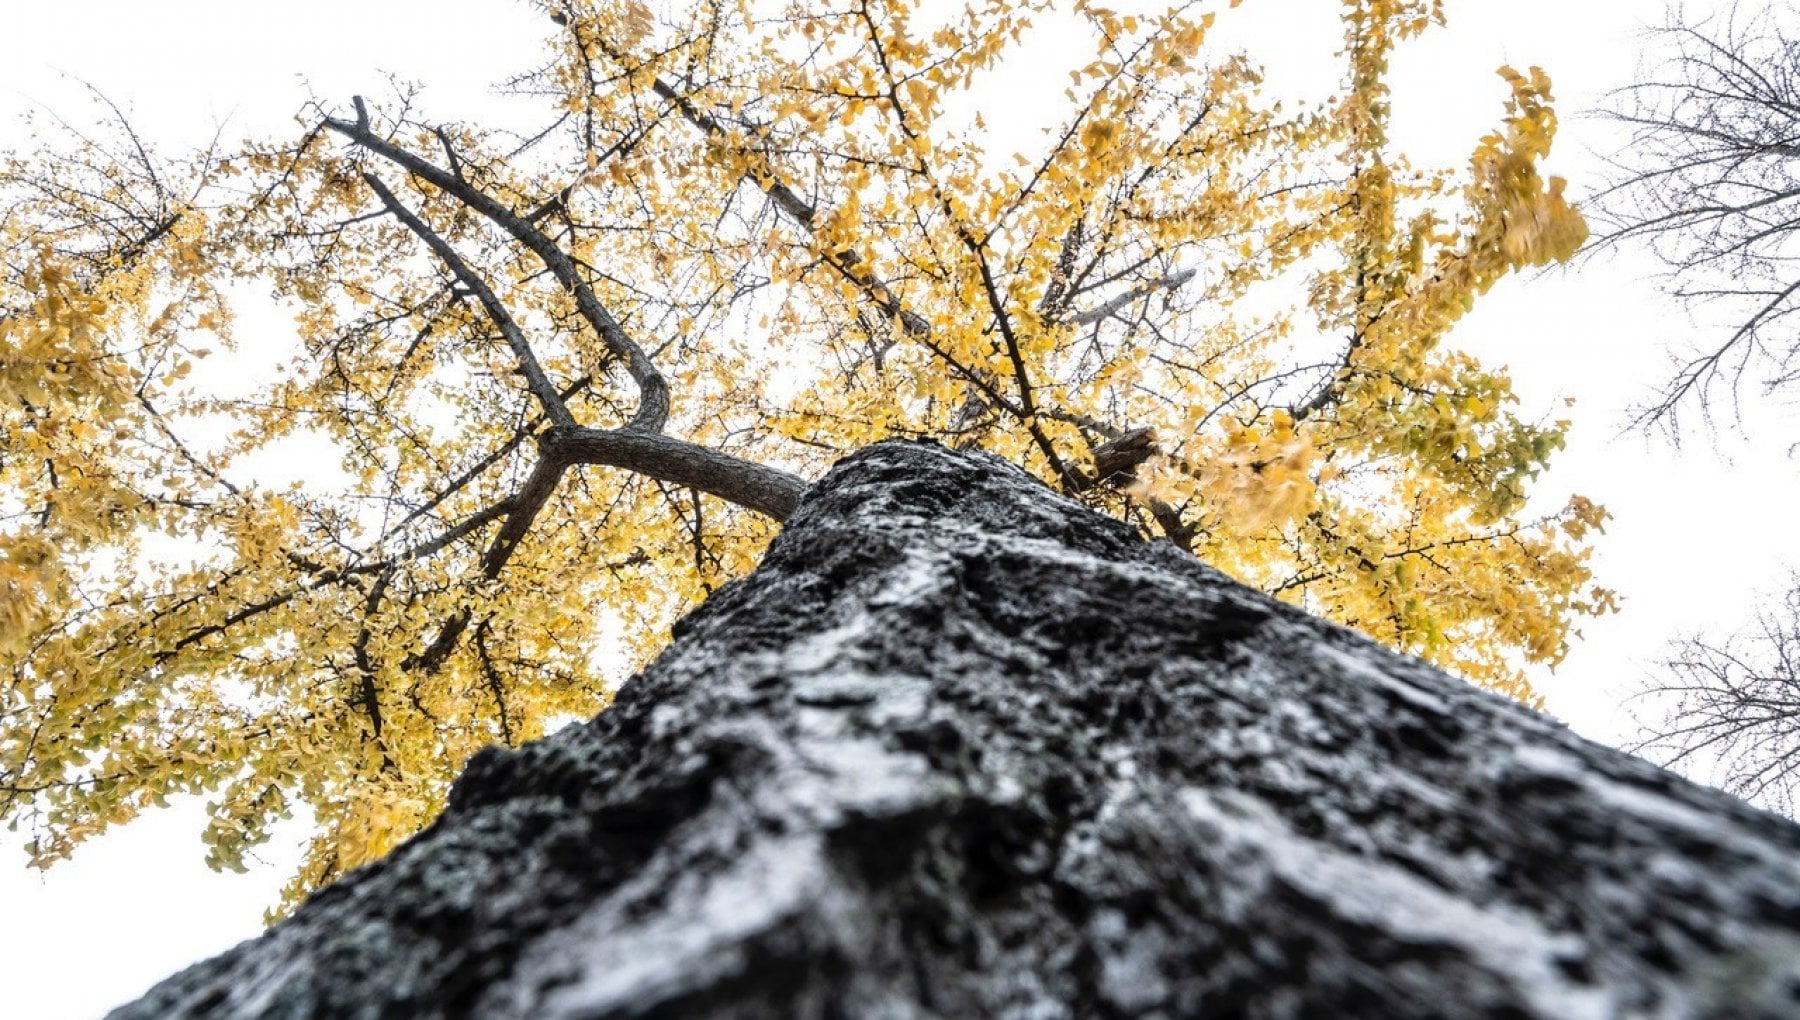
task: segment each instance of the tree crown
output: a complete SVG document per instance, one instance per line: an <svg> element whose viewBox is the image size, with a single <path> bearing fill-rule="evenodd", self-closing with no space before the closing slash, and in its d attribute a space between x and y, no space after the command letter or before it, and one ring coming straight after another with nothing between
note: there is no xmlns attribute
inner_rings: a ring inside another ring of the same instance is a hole
<svg viewBox="0 0 1800 1020"><path fill-rule="evenodd" d="M39 863L174 793L214 793L209 859L228 868L295 809L309 811L317 833L294 894L380 854L431 817L463 759L488 741L518 742L606 705L610 663L642 661L677 615L749 565L825 464L882 436L924 436L1001 453L1064 491L1285 597L1528 701L1523 666L1560 658L1574 618L1610 607L1584 562L1604 510L1579 497L1547 517L1526 512L1527 486L1562 442L1562 425L1519 418L1508 378L1442 342L1479 296L1511 271L1569 257L1586 235L1558 180L1539 170L1557 126L1544 73L1504 71L1512 98L1461 172L1414 170L1387 143L1389 53L1442 15L1427 0L1346 0L1343 91L1295 111L1263 96L1254 62L1207 46L1216 16L1194 3L1149 16L1080 3L973 3L957 9L875 0L831 8L544 0L550 58L510 83L548 111L531 131L507 132L427 117L416 94L309 107L299 138L166 162L121 124L112 137L6 163L0 397L1 590L0 811L34 828ZM1090 46L1067 70L1064 119L1022 153L987 85L1003 60L1043 58L1033 43L1052 29ZM233 347L233 287L261 280L295 311L296 341L266 385L195 367L212 350ZM291 483L269 482L307 451L326 452Z"/></svg>

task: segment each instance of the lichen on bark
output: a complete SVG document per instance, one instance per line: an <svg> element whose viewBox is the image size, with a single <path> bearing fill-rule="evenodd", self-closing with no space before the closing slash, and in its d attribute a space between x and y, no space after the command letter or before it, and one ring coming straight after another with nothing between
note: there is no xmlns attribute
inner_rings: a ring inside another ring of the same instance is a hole
<svg viewBox="0 0 1800 1020"><path fill-rule="evenodd" d="M170 979L115 1017L1627 1017L1776 1017L1800 1014L1800 827L1574 735L1552 720L1241 586L1172 547L1076 506L997 458L925 444L881 443L847 459L809 492L755 573L722 589L677 627L674 643L597 718L515 751L489 750L471 760L439 822L383 860L330 886L265 935Z"/></svg>

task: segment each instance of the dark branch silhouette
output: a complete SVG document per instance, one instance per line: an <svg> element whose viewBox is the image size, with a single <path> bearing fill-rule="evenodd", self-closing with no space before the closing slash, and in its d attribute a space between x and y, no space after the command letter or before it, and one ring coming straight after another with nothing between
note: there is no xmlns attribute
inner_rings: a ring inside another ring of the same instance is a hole
<svg viewBox="0 0 1800 1020"><path fill-rule="evenodd" d="M1650 251L1667 269L1669 290L1710 324L1702 336L1674 352L1673 374L1635 413L1635 425L1663 427L1678 441L1681 412L1693 407L1709 425L1722 398L1736 418L1745 385L1770 395L1800 380L1800 40L1781 8L1732 5L1705 18L1676 9L1667 24L1652 34L1645 80L1617 92L1607 116L1630 131L1627 145L1613 160L1614 178L1594 204L1600 249L1629 245Z"/></svg>

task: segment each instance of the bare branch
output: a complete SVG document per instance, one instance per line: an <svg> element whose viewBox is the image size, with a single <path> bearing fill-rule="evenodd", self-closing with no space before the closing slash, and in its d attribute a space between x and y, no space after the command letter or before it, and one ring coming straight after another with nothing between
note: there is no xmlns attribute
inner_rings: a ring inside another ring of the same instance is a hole
<svg viewBox="0 0 1800 1020"><path fill-rule="evenodd" d="M468 265L448 242L394 196L381 180L371 173L364 173L363 178L389 211L426 244L464 287L478 299L490 319L501 332L518 361L519 369L547 417L558 426L574 426L576 421L540 363L518 324L486 281Z"/></svg>
<svg viewBox="0 0 1800 1020"><path fill-rule="evenodd" d="M577 310L612 354L622 360L639 390L640 404L630 420L631 427L653 432L662 430L669 413L668 385L640 347L597 298L569 255L544 231L485 192L376 133L360 96L352 99L358 115L354 121L326 117L325 126L427 182L484 216L534 253L576 302Z"/></svg>
<svg viewBox="0 0 1800 1020"><path fill-rule="evenodd" d="M677 438L630 429L552 429L540 439L540 447L548 460L565 464L596 464L621 468L677 485L698 489L781 522L788 518L809 486L803 478Z"/></svg>
<svg viewBox="0 0 1800 1020"><path fill-rule="evenodd" d="M1636 414L1634 426L1661 425L1679 440L1679 410L1693 403L1710 420L1715 396L1728 394L1735 408L1742 384L1756 378L1766 393L1786 386L1800 352L1800 279L1793 268L1800 257L1800 43L1772 5L1747 10L1733 3L1703 19L1674 8L1667 24L1653 34L1656 65L1647 80L1616 93L1608 117L1631 132L1627 147L1613 160L1614 178L1593 204L1599 235L1595 250L1629 244L1645 248L1666 266L1671 292L1694 308L1717 307L1727 318L1722 341L1699 343L1677 357L1674 374Z"/></svg>
<svg viewBox="0 0 1800 1020"><path fill-rule="evenodd" d="M1778 604L1757 614L1753 625L1721 641L1695 635L1673 643L1666 660L1633 701L1649 706L1648 719L1638 716L1643 735L1632 749L1652 756L1670 766L1695 769L1704 779L1709 772L1729 791L1791 814L1800 803L1800 579L1797 575Z"/></svg>
<svg viewBox="0 0 1800 1020"><path fill-rule="evenodd" d="M1078 326L1094 324L1112 316L1121 310L1156 292L1176 289L1193 279L1196 274L1195 270L1189 269L1163 276L1130 289L1092 308L1072 315L1067 321Z"/></svg>

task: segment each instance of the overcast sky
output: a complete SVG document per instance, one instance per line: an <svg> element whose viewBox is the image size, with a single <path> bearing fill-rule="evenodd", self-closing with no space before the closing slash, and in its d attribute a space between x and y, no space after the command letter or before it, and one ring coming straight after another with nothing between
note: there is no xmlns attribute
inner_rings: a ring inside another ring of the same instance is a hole
<svg viewBox="0 0 1800 1020"><path fill-rule="evenodd" d="M1606 504L1617 516L1596 557L1601 580L1627 597L1621 615L1585 625L1586 638L1554 675L1537 678L1553 712L1596 739L1615 740L1631 731L1618 706L1669 634L1744 619L1756 592L1778 587L1800 550L1787 516L1800 501L1800 479L1774 430L1748 430L1771 440L1758 443L1734 434L1690 443L1679 455L1663 443L1618 434L1626 406L1662 376L1667 346L1701 329L1657 296L1643 261L1616 258L1586 262L1578 270L1508 281L1482 302L1454 339L1489 361L1510 365L1526 409L1576 419L1570 446L1538 488L1552 506L1575 490ZM504 0L313 0L301 5L239 0L98 0L62 5L6 0L0 19L11 44L0 70L0 147L22 142L17 116L38 104L83 117L79 78L127 105L143 134L172 148L203 142L224 119L231 135L292 134L294 115L309 93L335 101L385 88L384 71L425 84L427 108L449 119L479 120L494 107L489 84L533 63L541 52L540 25L525 5ZM199 806L190 803L159 813L93 842L47 876L24 872L16 839L0 838L0 1017L48 1019L95 1016L178 967L256 933L260 915L296 862L292 848L276 846L248 876L213 876L201 863ZM1475 139L1497 122L1506 90L1492 71L1503 63L1544 66L1555 79L1564 128L1552 169L1569 177L1577 195L1597 183L1599 153L1618 144L1607 124L1578 114L1633 77L1641 28L1661 20L1665 0L1449 0L1450 25L1395 60L1395 140L1422 164L1461 165ZM1238 13L1246 44L1271 67L1274 88L1335 80L1336 0L1249 0ZM1007 105L1033 102L1023 69Z"/></svg>

